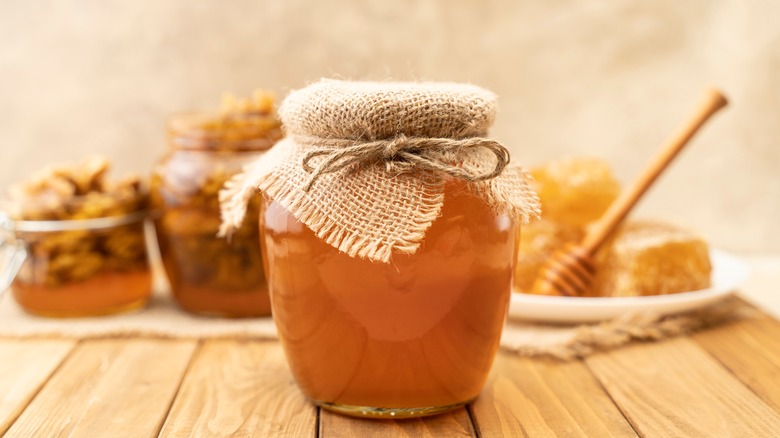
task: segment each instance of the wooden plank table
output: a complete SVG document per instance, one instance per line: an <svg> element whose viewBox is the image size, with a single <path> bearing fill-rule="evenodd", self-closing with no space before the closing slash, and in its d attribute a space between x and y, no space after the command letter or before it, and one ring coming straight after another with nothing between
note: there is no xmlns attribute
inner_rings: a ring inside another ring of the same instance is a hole
<svg viewBox="0 0 780 438"><path fill-rule="evenodd" d="M169 340L142 338L75 340L29 339L0 339L0 433L7 437L215 437L219 436L360 437L502 437L584 436L589 437L780 437L780 322L764 314L753 318L736 321L694 335L655 343L640 343L573 362L523 358L500 353L480 398L469 407L426 419L384 421L355 419L333 414L310 405L298 391L286 365L280 345L274 341L224 340Z"/></svg>

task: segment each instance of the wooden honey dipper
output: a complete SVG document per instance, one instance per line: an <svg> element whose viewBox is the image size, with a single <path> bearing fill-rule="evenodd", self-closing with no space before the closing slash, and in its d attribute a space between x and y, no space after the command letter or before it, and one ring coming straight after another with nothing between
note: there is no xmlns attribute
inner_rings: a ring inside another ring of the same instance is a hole
<svg viewBox="0 0 780 438"><path fill-rule="evenodd" d="M657 178L708 119L727 104L727 100L718 89L709 89L693 116L662 146L644 169L632 183L624 189L603 215L590 227L580 244L568 244L554 253L541 269L533 287L533 293L546 295L582 296L589 288L595 275L595 268L592 258L604 242L622 221Z"/></svg>

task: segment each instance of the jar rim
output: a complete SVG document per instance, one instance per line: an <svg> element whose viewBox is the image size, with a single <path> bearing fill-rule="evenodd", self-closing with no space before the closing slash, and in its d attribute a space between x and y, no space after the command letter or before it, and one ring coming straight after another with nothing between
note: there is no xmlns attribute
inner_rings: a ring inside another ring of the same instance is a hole
<svg viewBox="0 0 780 438"><path fill-rule="evenodd" d="M125 225L142 222L151 217L153 212L147 210L141 210L121 215L84 219L39 220L14 220L6 213L0 210L0 229L10 232L29 232L33 233L42 232L53 232L83 230L97 230L114 228Z"/></svg>

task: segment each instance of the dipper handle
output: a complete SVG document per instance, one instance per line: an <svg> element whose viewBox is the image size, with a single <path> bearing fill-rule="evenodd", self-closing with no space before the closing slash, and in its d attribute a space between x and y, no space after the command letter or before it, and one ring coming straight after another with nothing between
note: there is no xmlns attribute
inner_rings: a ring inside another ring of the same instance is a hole
<svg viewBox="0 0 780 438"><path fill-rule="evenodd" d="M632 183L624 189L599 220L592 225L580 246L589 255L593 255L611 233L627 215L648 189L707 120L719 110L727 105L727 100L721 92L714 88L709 88L692 117L675 132L657 152L648 164Z"/></svg>

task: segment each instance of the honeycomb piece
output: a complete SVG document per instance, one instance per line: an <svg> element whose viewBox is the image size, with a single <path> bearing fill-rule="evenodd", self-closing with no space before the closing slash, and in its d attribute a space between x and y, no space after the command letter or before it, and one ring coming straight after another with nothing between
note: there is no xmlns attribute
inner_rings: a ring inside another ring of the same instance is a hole
<svg viewBox="0 0 780 438"><path fill-rule="evenodd" d="M628 222L615 233L596 256L597 273L592 289L596 295L617 297L668 294L702 289L710 287L711 264L709 258L707 243L695 234L689 231L666 223L647 221Z"/></svg>
<svg viewBox="0 0 780 438"><path fill-rule="evenodd" d="M581 227L599 218L617 196L620 190L620 185L613 175L609 165L603 160L592 158L568 158L551 162L531 170L542 205L542 218L552 220L570 226Z"/></svg>
<svg viewBox="0 0 780 438"><path fill-rule="evenodd" d="M578 227L574 227L543 219L521 226L519 250L514 279L515 288L522 292L531 293L533 284L540 268L545 263L552 253L566 243L580 240L584 235L584 230Z"/></svg>

